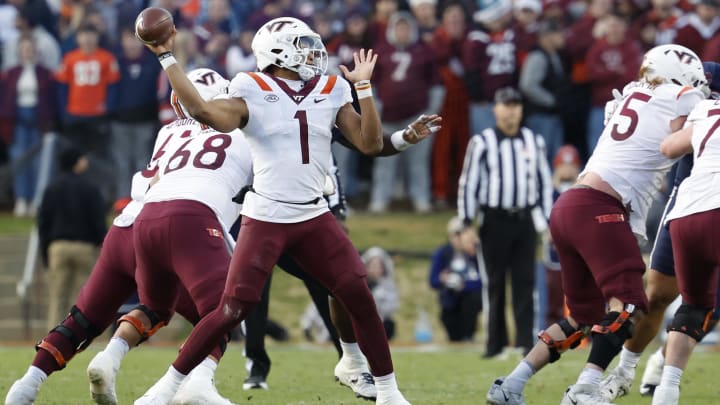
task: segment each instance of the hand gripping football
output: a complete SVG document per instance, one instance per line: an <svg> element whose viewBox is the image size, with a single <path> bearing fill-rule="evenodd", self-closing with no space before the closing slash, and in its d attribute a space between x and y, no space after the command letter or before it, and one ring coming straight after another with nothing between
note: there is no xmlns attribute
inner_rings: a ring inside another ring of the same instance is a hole
<svg viewBox="0 0 720 405"><path fill-rule="evenodd" d="M153 45L159 45L164 44L174 31L174 23L172 15L166 10L162 8L152 7L143 10L136 19L135 24L135 31L136 37L146 44Z"/></svg>

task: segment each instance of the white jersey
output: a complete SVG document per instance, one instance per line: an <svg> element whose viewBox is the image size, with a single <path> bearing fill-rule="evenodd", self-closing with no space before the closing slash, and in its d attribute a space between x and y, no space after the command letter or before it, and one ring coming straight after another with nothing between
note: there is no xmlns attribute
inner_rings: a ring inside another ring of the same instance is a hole
<svg viewBox="0 0 720 405"><path fill-rule="evenodd" d="M666 174L677 159L668 159L659 152L660 142L672 132L670 122L681 116L687 116L696 104L704 99L703 94L697 89L670 84L663 84L653 88L641 83L633 83L624 89L622 101L610 118L581 176L589 172L594 172L610 185L622 198L623 204L630 209L630 224L633 231L642 242L646 241L646 219L650 206L662 187Z"/></svg>
<svg viewBox="0 0 720 405"><path fill-rule="evenodd" d="M350 87L346 81L336 76L318 76L307 82L284 80L262 73L239 73L229 84L229 97L243 97L250 113L247 125L243 128L252 152L254 173L253 190L245 198L242 214L258 220L279 223L296 223L316 217L328 211L328 203L322 198L326 177L330 172L332 131L339 109L352 101Z"/></svg>
<svg viewBox="0 0 720 405"><path fill-rule="evenodd" d="M209 129L192 120L178 120L162 128L159 135L153 162L160 180L146 192L145 202L153 202L177 200L190 200L200 202L212 209L227 232L240 214L240 206L231 200L242 188L252 182L252 169L249 147L241 131L236 130L228 134Z"/></svg>
<svg viewBox="0 0 720 405"><path fill-rule="evenodd" d="M720 123L720 100L704 100L696 106L688 118L687 125L692 125L692 143L694 159L694 164L690 175L680 184L674 207L666 217L666 221L698 213L720 208L720 159L720 134L716 134Z"/></svg>

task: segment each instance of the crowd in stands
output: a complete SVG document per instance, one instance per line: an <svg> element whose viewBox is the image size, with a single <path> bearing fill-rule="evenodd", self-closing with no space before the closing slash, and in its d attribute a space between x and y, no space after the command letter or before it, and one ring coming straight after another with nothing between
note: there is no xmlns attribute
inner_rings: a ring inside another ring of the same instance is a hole
<svg viewBox="0 0 720 405"><path fill-rule="evenodd" d="M433 140L397 157L370 160L346 149L336 151L345 188L351 203L363 192L370 192L367 208L374 212L385 212L396 195L407 195L417 213L454 204L464 151L471 135L493 125L492 103L496 89L508 86L519 88L523 94L525 125L545 137L549 161L564 142L575 145L585 159L602 131L603 108L614 87L620 89L635 76L644 51L655 45L674 42L689 47L705 60L716 60L720 51L720 1L711 0L378 0L6 0L0 2L1 81L0 114L0 163L19 159L49 131L58 130L61 136L89 153L92 170L107 200L128 195L129 176L147 161L151 140L158 125L175 118L169 103L169 87L155 59L133 36L134 19L141 9L152 5L171 10L178 31L175 43L175 57L187 69L206 66L231 77L238 72L256 70L250 46L255 31L272 17L293 16L306 20L322 37L330 55L329 73L339 73L338 64L352 65L352 52L360 48L375 48L380 56L374 77L385 130L389 133L423 113L440 113L444 118L443 129ZM30 163L16 173L13 191L18 215L31 214L37 163ZM406 194L388 179L405 171L413 171L414 182L408 182Z"/></svg>

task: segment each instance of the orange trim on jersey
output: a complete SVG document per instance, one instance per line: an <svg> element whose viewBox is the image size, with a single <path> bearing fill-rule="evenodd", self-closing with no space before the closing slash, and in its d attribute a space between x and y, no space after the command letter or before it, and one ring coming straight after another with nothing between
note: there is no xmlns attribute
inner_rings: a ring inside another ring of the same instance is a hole
<svg viewBox="0 0 720 405"><path fill-rule="evenodd" d="M683 87L679 93L678 92L677 99L678 99L686 92L693 89L692 87L686 86L684 87Z"/></svg>
<svg viewBox="0 0 720 405"><path fill-rule="evenodd" d="M261 76L256 73L252 72L247 72L247 73L259 86L263 91L272 91L272 88L263 80Z"/></svg>
<svg viewBox="0 0 720 405"><path fill-rule="evenodd" d="M320 94L330 94L335 85L337 80L337 76L336 75L332 75L330 76L329 76L327 81L325 85L321 91Z"/></svg>
<svg viewBox="0 0 720 405"><path fill-rule="evenodd" d="M185 119L187 118L184 113L178 99L177 94L173 92L171 96L171 104L176 113L180 119Z"/></svg>

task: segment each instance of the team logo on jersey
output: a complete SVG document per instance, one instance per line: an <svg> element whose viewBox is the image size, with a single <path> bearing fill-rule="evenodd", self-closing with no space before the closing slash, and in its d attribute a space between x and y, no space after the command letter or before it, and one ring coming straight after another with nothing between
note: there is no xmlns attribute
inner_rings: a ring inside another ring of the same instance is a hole
<svg viewBox="0 0 720 405"><path fill-rule="evenodd" d="M206 230L211 237L216 237L224 240L223 234L220 230L213 228L206 228Z"/></svg>
<svg viewBox="0 0 720 405"><path fill-rule="evenodd" d="M313 100L316 104L321 102L327 99L328 98L316 98Z"/></svg>
<svg viewBox="0 0 720 405"><path fill-rule="evenodd" d="M279 99L280 98L276 95L274 94L269 94L264 97L265 101L275 103L273 102L277 102Z"/></svg>
<svg viewBox="0 0 720 405"><path fill-rule="evenodd" d="M298 104L307 96L304 95L292 95L293 100Z"/></svg>

